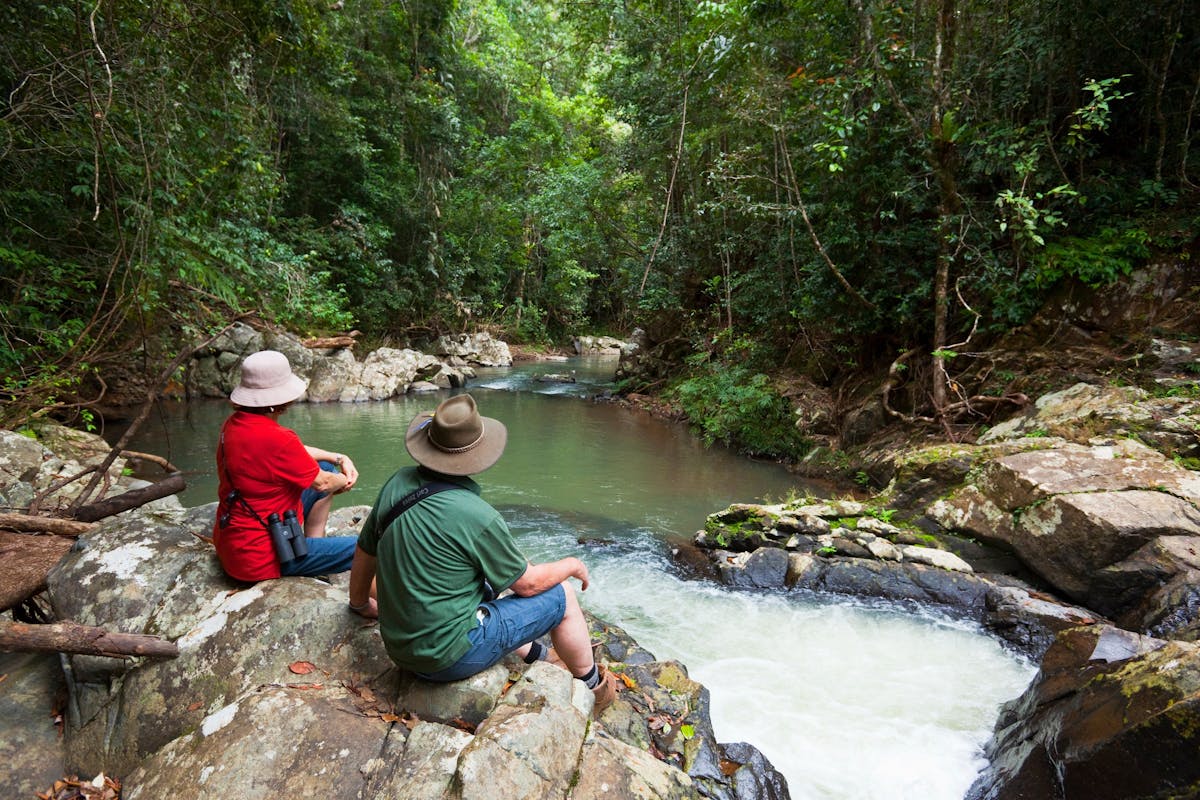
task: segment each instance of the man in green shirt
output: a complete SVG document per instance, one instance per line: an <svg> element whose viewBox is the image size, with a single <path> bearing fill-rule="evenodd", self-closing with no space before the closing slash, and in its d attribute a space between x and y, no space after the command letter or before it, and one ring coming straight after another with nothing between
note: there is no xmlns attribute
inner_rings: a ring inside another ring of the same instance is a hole
<svg viewBox="0 0 1200 800"><path fill-rule="evenodd" d="M419 466L399 469L384 486L359 535L350 578L350 607L362 616L379 619L381 636L393 662L431 681L455 681L477 674L513 651L529 663L546 658L560 663L594 692L596 715L612 702L617 689L614 676L594 661L587 624L569 579L579 579L581 591L589 588L588 568L576 557L534 565L520 553L501 515L480 497L480 486L469 477L490 468L502 455L508 435L505 426L496 419L480 416L473 396L465 394L445 399L434 412L414 417L406 435L406 448ZM553 652L536 640L549 632ZM372 578L377 582L377 601L369 595ZM512 593L495 599L491 590Z"/></svg>

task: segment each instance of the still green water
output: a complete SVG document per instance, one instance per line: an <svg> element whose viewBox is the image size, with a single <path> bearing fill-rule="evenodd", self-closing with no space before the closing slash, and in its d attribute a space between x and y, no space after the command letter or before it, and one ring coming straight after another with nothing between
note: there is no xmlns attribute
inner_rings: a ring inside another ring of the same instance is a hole
<svg viewBox="0 0 1200 800"><path fill-rule="evenodd" d="M833 597L737 592L680 574L670 549L702 527L706 515L733 502L779 500L791 493L823 493L774 464L757 463L720 448L705 448L684 426L586 398L608 385L614 362L594 359L482 371L470 388L484 414L500 419L509 428L509 443L501 462L478 477L486 498L503 512L524 551L536 561L578 554L589 565L593 586L580 597L587 609L626 630L658 658L679 660L710 690L713 722L719 740L753 742L787 777L794 800L959 800L983 764L980 754L1002 703L1024 689L1035 669L972 625L930 613ZM368 504L393 469L410 463L402 437L413 414L434 408L446 393L359 405L298 405L280 419L309 443L349 453L363 474L357 489L337 498L337 506ZM167 405L130 447L166 456L187 473L190 487L181 499L188 506L215 501L213 455L216 432L230 408L222 401ZM575 370L577 384L544 383L538 376Z"/></svg>
<svg viewBox="0 0 1200 800"><path fill-rule="evenodd" d="M511 370L482 370L469 389L484 415L498 418L509 429L508 445L499 463L477 478L492 505L517 505L594 520L606 536L648 531L668 539L690 536L703 526L705 516L734 502L779 501L790 493L819 492L816 484L803 482L776 464L751 462L722 447L707 448L682 424L665 422L643 412L585 398L603 388L601 377L611 377L613 361L571 362L578 382L564 385L538 381L539 374L568 367L554 362ZM404 434L411 419L419 412L432 410L448 393L435 393L366 404L297 404L282 415L279 423L296 431L305 443L350 454L361 475L355 490L335 497L335 507L371 503L380 487L397 468L414 464L404 448ZM196 401L186 404L166 404L130 447L164 456L184 471L189 485L179 499L188 507L216 500L214 456L217 431L231 408L223 401Z"/></svg>

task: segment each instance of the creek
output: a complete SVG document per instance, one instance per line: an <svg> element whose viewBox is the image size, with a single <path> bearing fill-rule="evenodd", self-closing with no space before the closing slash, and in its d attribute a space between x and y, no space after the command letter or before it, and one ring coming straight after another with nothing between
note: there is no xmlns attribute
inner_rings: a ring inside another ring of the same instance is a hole
<svg viewBox="0 0 1200 800"><path fill-rule="evenodd" d="M671 552L703 526L705 516L734 502L778 502L790 496L825 493L775 464L754 462L721 447L706 448L684 427L638 411L583 399L605 388L616 361L598 358L480 370L470 386L483 414L501 419L509 429L509 443L501 462L478 477L486 499L503 512L524 551L535 561L580 554L591 570L592 586L581 598L590 612L624 629L659 659L677 659L710 690L712 719L719 741L747 741L758 747L787 778L794 800L960 800L983 764L981 748L990 735L1000 704L1022 692L1036 669L975 626L934 612L843 598L732 591L710 582L691 579L677 566ZM308 443L350 454L362 474L357 488L335 499L337 507L371 503L379 487L397 467L411 464L402 441L412 415L434 407L445 393L366 404L299 404L280 419ZM216 493L213 460L216 432L230 408L220 400L166 404L129 447L167 457L185 472L189 486L180 499L188 507L213 501ZM539 376L574 370L577 383L544 383Z"/></svg>

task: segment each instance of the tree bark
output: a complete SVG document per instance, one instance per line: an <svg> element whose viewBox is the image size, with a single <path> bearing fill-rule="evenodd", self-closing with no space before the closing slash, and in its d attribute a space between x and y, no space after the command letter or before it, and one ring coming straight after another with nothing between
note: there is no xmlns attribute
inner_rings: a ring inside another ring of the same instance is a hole
<svg viewBox="0 0 1200 800"><path fill-rule="evenodd" d="M76 537L93 529L95 525L88 521L82 521L45 517L16 513L0 513L0 528L27 533L38 533L45 532L63 536Z"/></svg>
<svg viewBox="0 0 1200 800"><path fill-rule="evenodd" d="M933 93L930 133L931 143L930 162L939 190L938 251L933 288L934 312L934 335L932 359L932 382L931 391L935 417L949 427L946 419L948 375L946 371L944 354L948 339L949 290L952 262L955 257L951 242L961 208L956 171L956 146L945 131L944 124L951 100L949 83L954 63L957 25L956 0L939 0L935 27L935 52L931 78Z"/></svg>
<svg viewBox="0 0 1200 800"><path fill-rule="evenodd" d="M66 621L35 626L17 622L0 622L0 652L63 652L124 658L132 656L175 657L179 654L175 643L151 635L110 632L104 629Z"/></svg>
<svg viewBox="0 0 1200 800"><path fill-rule="evenodd" d="M74 519L90 523L145 504L182 491L187 487L182 473L176 473L166 478L143 488L128 491L116 496L81 507L74 512Z"/></svg>

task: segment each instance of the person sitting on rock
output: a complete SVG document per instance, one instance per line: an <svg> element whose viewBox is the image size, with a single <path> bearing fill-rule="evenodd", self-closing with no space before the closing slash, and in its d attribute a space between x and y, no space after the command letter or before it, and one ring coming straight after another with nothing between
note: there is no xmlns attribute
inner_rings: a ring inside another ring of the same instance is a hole
<svg viewBox="0 0 1200 800"><path fill-rule="evenodd" d="M579 579L581 591L589 588L588 568L574 557L534 565L520 552L502 516L480 496L480 487L470 476L488 469L500 458L507 441L507 428L496 419L480 416L473 396L463 393L443 401L434 412L417 414L406 432L406 449L419 466L401 468L386 482L361 530L350 579L350 608L363 616L379 619L381 637L393 662L429 681L452 682L479 673L512 652L529 663L546 659L561 665L593 691L596 715L614 700L616 692L616 677L594 660L587 623L569 579ZM537 640L548 632L554 649L545 647ZM377 603L368 594L373 579L378 587ZM496 599L495 592L512 592Z"/></svg>
<svg viewBox="0 0 1200 800"><path fill-rule="evenodd" d="M224 571L233 579L250 582L296 575L316 576L348 571L352 564L356 540L354 536L325 537L325 528L332 505L332 496L354 487L359 473L347 455L303 444L295 432L280 425L277 418L307 389L305 383L292 372L285 354L266 349L248 356L243 362L240 382L229 397L236 410L223 423L216 454L220 498L212 537ZM269 530L275 514L284 522L288 511L294 512L305 555L278 551Z"/></svg>

